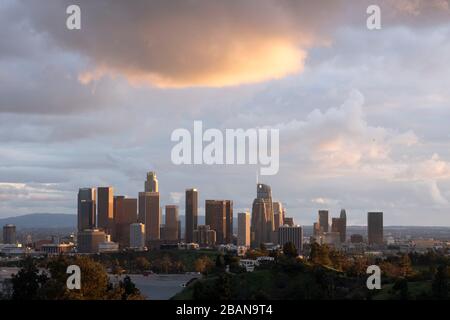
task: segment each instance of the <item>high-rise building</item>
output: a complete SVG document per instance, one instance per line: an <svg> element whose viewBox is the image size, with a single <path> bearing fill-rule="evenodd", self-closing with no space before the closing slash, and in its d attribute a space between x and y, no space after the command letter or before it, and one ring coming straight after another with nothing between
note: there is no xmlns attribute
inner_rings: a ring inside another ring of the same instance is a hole
<svg viewBox="0 0 450 320"><path fill-rule="evenodd" d="M138 222L144 224L146 229L146 241L160 240L160 226L161 222L160 207L160 203L159 192L139 192L139 207Z"/></svg>
<svg viewBox="0 0 450 320"><path fill-rule="evenodd" d="M3 226L3 243L6 244L16 244L17 241L16 236L16 226L12 224L7 224Z"/></svg>
<svg viewBox="0 0 450 320"><path fill-rule="evenodd" d="M213 230L211 230L209 225L199 225L195 231L194 232L194 242L198 243L200 247L201 246L213 246L216 242L216 232Z"/></svg>
<svg viewBox="0 0 450 320"><path fill-rule="evenodd" d="M284 225L279 228L278 233L278 242L281 247L283 247L286 243L290 242L294 244L297 250L297 253L301 253L303 249L303 231L302 227L297 225L298 226L289 227L291 226Z"/></svg>
<svg viewBox="0 0 450 320"><path fill-rule="evenodd" d="M319 218L319 225L320 227L322 232L328 232L329 230L329 214L328 210L319 210L319 214L318 212Z"/></svg>
<svg viewBox="0 0 450 320"><path fill-rule="evenodd" d="M78 230L81 231L85 229L91 229L96 227L96 188L80 188L78 194L78 207L77 214L78 226Z"/></svg>
<svg viewBox="0 0 450 320"><path fill-rule="evenodd" d="M106 234L102 231L98 229L87 229L78 232L77 237L77 252L82 253L99 253L99 244L104 243L107 239Z"/></svg>
<svg viewBox="0 0 450 320"><path fill-rule="evenodd" d="M98 218L97 216L98 222L98 228L104 230L107 234L112 234L113 228L114 219L113 210L113 196L114 192L112 187L97 187L97 204Z"/></svg>
<svg viewBox="0 0 450 320"><path fill-rule="evenodd" d="M225 235L225 243L229 244L233 243L233 201L231 200L225 200L226 204L226 209L225 214L226 218Z"/></svg>
<svg viewBox="0 0 450 320"><path fill-rule="evenodd" d="M147 178L145 182L144 192L159 192L158 181L155 172L148 172L147 174Z"/></svg>
<svg viewBox="0 0 450 320"><path fill-rule="evenodd" d="M250 240L250 216L249 212L244 212L242 213L238 213L238 240L237 244L240 246L244 246L249 247L251 243Z"/></svg>
<svg viewBox="0 0 450 320"><path fill-rule="evenodd" d="M209 226L212 231L213 229L216 233L216 241L218 244L222 244L226 243L227 221L226 217L227 215L227 200L205 200L205 224Z"/></svg>
<svg viewBox="0 0 450 320"><path fill-rule="evenodd" d="M273 202L274 220L274 225L275 231L277 231L279 227L284 225L283 207L281 202Z"/></svg>
<svg viewBox="0 0 450 320"><path fill-rule="evenodd" d="M198 193L197 189L187 189L185 199L185 243L189 243L193 242L193 232L197 229L198 217Z"/></svg>
<svg viewBox="0 0 450 320"><path fill-rule="evenodd" d="M314 222L313 225L313 237L317 240L320 236L321 232L320 231L320 226L318 222Z"/></svg>
<svg viewBox="0 0 450 320"><path fill-rule="evenodd" d="M252 206L251 229L251 241L253 247L257 247L261 245L261 243L266 243L273 242L274 232L274 217L272 201L272 195L270 186L263 184L257 183L257 197L254 201Z"/></svg>
<svg viewBox="0 0 450 320"><path fill-rule="evenodd" d="M368 241L369 245L382 245L383 243L383 212L368 212Z"/></svg>
<svg viewBox="0 0 450 320"><path fill-rule="evenodd" d="M340 242L344 242L342 240L342 236L341 232L342 230L343 220L340 218L332 218L331 232L338 233L339 233L339 238Z"/></svg>
<svg viewBox="0 0 450 320"><path fill-rule="evenodd" d="M175 241L179 240L178 239L178 229L179 213L179 209L177 205L166 205L165 208L165 229L164 240Z"/></svg>
<svg viewBox="0 0 450 320"><path fill-rule="evenodd" d="M257 186L257 198L260 199L272 199L272 194L270 186L264 184L258 183Z"/></svg>
<svg viewBox="0 0 450 320"><path fill-rule="evenodd" d="M346 234L347 222L346 211L345 209L341 209L340 215L341 223L341 229L339 230L341 238L341 242L345 243L347 239Z"/></svg>
<svg viewBox="0 0 450 320"><path fill-rule="evenodd" d="M133 223L131 224L130 225L130 231L129 229L130 237L130 248L139 249L143 249L145 246L145 225L141 223Z"/></svg>
<svg viewBox="0 0 450 320"><path fill-rule="evenodd" d="M137 222L137 199L133 198L126 198L123 196L115 196L113 201L114 221L114 241L119 243L119 247L123 248L130 246L130 225Z"/></svg>
<svg viewBox="0 0 450 320"><path fill-rule="evenodd" d="M287 225L292 227L295 226L293 217L285 217L284 220L284 225Z"/></svg>

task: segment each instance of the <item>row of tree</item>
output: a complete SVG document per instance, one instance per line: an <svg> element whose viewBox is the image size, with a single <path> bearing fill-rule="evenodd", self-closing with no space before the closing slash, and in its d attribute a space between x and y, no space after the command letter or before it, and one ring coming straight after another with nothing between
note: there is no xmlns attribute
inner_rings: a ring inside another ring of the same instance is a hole
<svg viewBox="0 0 450 320"><path fill-rule="evenodd" d="M114 285L110 280L104 266L88 257L84 256L70 257L59 256L59 257L48 260L44 268L38 268L35 260L31 258L27 258L22 262L22 266L18 273L12 276L9 296L2 298L8 298L14 300L140 300L144 298L129 277L125 277ZM70 275L66 273L69 265L78 265L81 271L81 289L71 289L67 288L67 280Z"/></svg>

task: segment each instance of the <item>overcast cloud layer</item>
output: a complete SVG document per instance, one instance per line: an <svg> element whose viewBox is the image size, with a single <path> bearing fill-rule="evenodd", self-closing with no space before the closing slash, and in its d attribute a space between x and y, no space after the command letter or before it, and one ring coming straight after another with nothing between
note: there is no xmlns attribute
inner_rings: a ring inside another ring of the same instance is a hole
<svg viewBox="0 0 450 320"><path fill-rule="evenodd" d="M194 120L203 120L205 128L249 128L268 126L280 129L280 172L275 176L263 177L262 181L271 185L275 199L283 202L298 224L312 224L319 209L330 209L332 215L338 215L340 208L347 208L349 224L366 224L366 211L379 210L385 211L385 225L450 225L450 133L448 123L450 116L450 63L450 17L449 0L377 1L382 10L382 30L370 31L366 28L366 7L374 1L296 1L292 0L208 1L76 1L82 9L82 31L68 31L65 27L65 8L73 1L22 1L2 0L0 4L0 218L34 212L75 213L77 188L87 186L114 185L116 193L135 197L142 189L146 171L156 170L160 184L162 205L177 203L184 212L184 188L199 188L202 207L205 199L234 199L235 211L249 209L255 196L256 166L174 166L170 159L172 131L177 128L192 129Z"/></svg>

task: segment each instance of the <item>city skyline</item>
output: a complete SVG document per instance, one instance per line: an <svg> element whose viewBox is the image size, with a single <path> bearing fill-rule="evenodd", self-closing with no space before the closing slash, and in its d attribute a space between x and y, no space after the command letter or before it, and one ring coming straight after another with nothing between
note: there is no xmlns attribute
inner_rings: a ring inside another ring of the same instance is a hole
<svg viewBox="0 0 450 320"><path fill-rule="evenodd" d="M366 25L368 1L313 1L265 0L242 3L209 1L176 2L177 10L171 10L166 1L135 1L131 4L118 3L107 17L92 1L80 0L83 21L81 30L65 30L67 0L52 4L7 0L0 3L2 45L0 49L0 196L0 218L35 213L77 213L77 202L73 196L80 186L115 186L115 192L135 198L144 190L141 172L154 171L159 175L148 186L150 190L159 183L160 203L180 205L179 215L184 215L184 188L195 187L200 191L199 212L203 216L205 199L232 199L234 213L251 211L254 196L255 175L260 165L176 165L171 162L171 133L178 128L192 129L194 121L202 121L205 127L220 130L232 129L277 128L280 133L279 173L260 180L274 189L273 200L283 202L288 216L303 225L312 225L318 209L329 210L331 216L338 217L341 209L346 208L347 225L366 225L366 212L385 212L384 225L450 226L450 134L448 128L450 97L446 83L450 83L450 67L447 61L450 54L450 3L444 0L412 1L379 0L383 24L380 30L369 30Z"/></svg>
<svg viewBox="0 0 450 320"><path fill-rule="evenodd" d="M256 197L253 202L251 213L238 213L237 225L233 226L233 200L219 200L205 199L205 215L204 224L199 223L198 214L199 192L197 188L187 188L185 192L185 209L186 213L184 235L181 231L181 220L178 213L179 205L165 204L164 223L162 216L163 207L160 202L159 183L155 170L146 173L144 192L139 192L138 198L130 198L120 195L114 195L114 187L80 187L77 195L78 205L78 225L77 232L78 252L89 253L124 250L131 248L139 250L156 250L166 248L214 248L236 246L237 252L244 252L250 248L258 248L266 246L274 246L282 248L285 244L292 243L300 255L303 251L303 227L292 217L288 217L282 202L273 202L271 186L258 182L256 186ZM348 244L346 210L342 208L338 217L330 217L329 211L321 209L317 213L317 221L314 225L313 233L307 243L324 244L337 248ZM367 212L367 242L369 246L382 247L386 243L383 232L383 212ZM353 243L355 236L362 235L352 234L349 240ZM109 215L106 211L108 206L112 211ZM144 241L145 247L140 245Z"/></svg>

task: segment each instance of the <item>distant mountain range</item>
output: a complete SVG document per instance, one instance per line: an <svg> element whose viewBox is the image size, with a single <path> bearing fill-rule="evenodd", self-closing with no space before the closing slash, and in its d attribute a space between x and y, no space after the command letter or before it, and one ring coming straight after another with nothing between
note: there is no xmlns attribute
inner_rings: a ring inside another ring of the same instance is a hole
<svg viewBox="0 0 450 320"><path fill-rule="evenodd" d="M77 222L77 216L73 214L59 214L37 213L33 213L35 214L30 214L13 217L4 218L0 219L0 227L6 224L12 224L16 225L17 229L30 229L37 228L35 229L46 228L44 229L53 228L76 228Z"/></svg>

